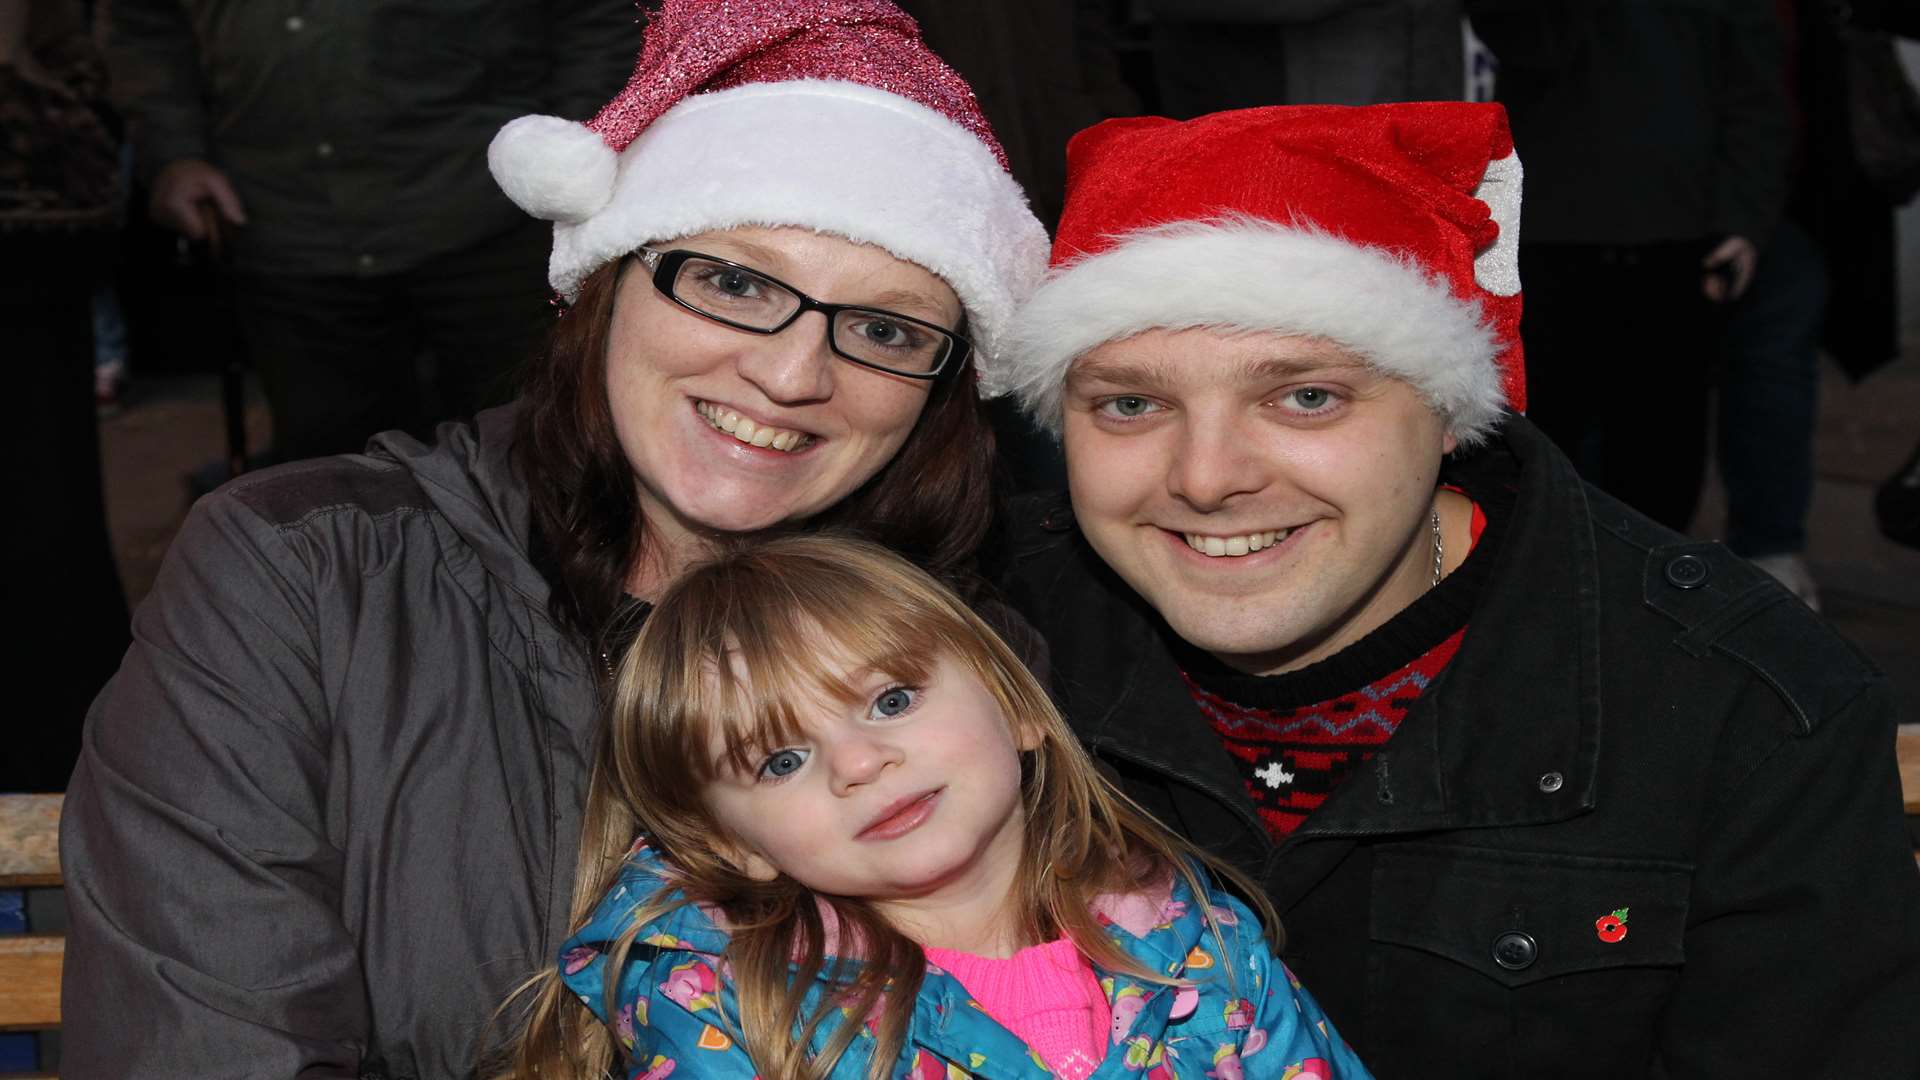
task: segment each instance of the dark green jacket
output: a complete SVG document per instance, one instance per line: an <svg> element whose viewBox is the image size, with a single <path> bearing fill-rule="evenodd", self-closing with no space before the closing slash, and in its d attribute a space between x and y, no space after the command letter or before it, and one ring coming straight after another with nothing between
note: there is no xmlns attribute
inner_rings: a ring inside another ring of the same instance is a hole
<svg viewBox="0 0 1920 1080"><path fill-rule="evenodd" d="M1579 481L1564 457L1526 420L1509 416L1497 445L1449 464L1461 486L1517 484L1517 500L1459 652L1378 753L1280 846L1269 840L1233 764L1184 687L1152 610L1101 567L1061 505L1026 505L1009 596L1050 641L1055 681L1076 730L1146 808L1264 882L1284 921L1287 961L1378 1077L1920 1077L1920 882L1902 817L1893 748L1894 704L1883 677L1769 577L1715 544L1687 542ZM1631 910L1624 938L1604 941L1596 921L1622 907Z"/></svg>
<svg viewBox="0 0 1920 1080"><path fill-rule="evenodd" d="M486 168L485 148L502 123L530 112L589 118L622 86L640 48L638 13L630 0L113 0L107 36L116 99L130 118L141 171L148 178L171 160L202 157L227 172L251 220L233 240L235 263L245 271L308 275L390 274L496 236L525 219L496 188Z"/></svg>

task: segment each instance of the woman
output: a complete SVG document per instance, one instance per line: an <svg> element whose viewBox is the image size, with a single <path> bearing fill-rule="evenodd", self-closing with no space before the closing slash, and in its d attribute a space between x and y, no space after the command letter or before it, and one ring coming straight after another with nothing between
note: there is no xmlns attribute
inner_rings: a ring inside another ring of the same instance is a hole
<svg viewBox="0 0 1920 1080"><path fill-rule="evenodd" d="M644 607L687 562L718 543L780 525L832 523L864 533L943 573L960 567L983 533L990 443L974 393L994 384L991 350L1002 320L1043 266L1045 244L963 83L921 47L911 21L880 0L743 5L681 0L655 15L633 83L588 126L527 117L504 128L489 157L504 190L529 212L557 221L551 280L572 302L518 404L445 429L436 447L383 435L368 455L302 463L248 477L197 505L136 621L134 649L96 705L67 803L64 848L71 906L65 1052L69 1075L467 1076L491 1008L565 938L573 852L608 660Z"/></svg>

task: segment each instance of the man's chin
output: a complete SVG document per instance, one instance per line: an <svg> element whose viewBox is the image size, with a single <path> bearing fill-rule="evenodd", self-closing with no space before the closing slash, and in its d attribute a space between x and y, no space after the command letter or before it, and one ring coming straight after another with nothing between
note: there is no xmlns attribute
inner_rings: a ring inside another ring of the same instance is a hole
<svg viewBox="0 0 1920 1080"><path fill-rule="evenodd" d="M1271 620L1222 618L1217 610L1211 613L1200 610L1166 612L1163 608L1162 613L1170 629L1188 644L1211 654L1229 666L1249 672L1260 672L1281 662L1280 658L1298 650L1302 635L1297 625Z"/></svg>

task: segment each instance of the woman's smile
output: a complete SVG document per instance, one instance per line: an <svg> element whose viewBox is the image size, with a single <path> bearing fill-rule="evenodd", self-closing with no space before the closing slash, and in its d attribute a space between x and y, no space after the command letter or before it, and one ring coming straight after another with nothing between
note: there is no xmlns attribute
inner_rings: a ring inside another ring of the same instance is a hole
<svg viewBox="0 0 1920 1080"><path fill-rule="evenodd" d="M754 419L730 407L695 398L694 409L707 424L715 430L730 436L738 443L757 448L766 448L786 454L799 453L811 448L817 441L816 437L806 432Z"/></svg>

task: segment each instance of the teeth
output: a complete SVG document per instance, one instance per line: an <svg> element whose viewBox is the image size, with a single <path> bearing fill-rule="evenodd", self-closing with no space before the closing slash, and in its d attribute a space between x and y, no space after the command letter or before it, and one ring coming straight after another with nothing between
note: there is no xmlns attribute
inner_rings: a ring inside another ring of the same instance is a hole
<svg viewBox="0 0 1920 1080"><path fill-rule="evenodd" d="M1210 557L1239 557L1274 546L1291 534L1290 528L1226 537L1187 533L1183 533L1184 539L1192 549Z"/></svg>
<svg viewBox="0 0 1920 1080"><path fill-rule="evenodd" d="M732 436L740 442L757 447L768 447L785 452L801 449L812 443L812 437L803 433L761 425L732 411L718 407L706 402L698 402L695 409L711 426Z"/></svg>

